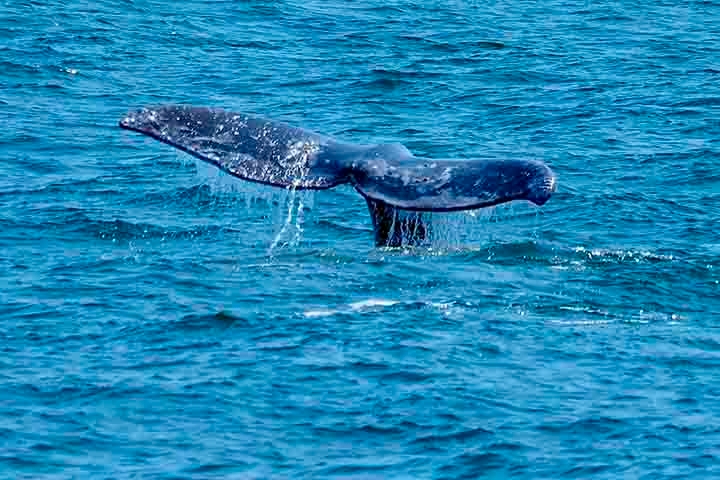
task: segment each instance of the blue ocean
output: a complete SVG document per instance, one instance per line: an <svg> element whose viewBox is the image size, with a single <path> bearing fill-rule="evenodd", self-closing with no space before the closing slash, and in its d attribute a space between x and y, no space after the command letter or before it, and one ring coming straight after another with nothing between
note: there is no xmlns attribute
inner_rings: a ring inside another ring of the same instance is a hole
<svg viewBox="0 0 720 480"><path fill-rule="evenodd" d="M331 0L237 1L2 1L0 21L0 479L698 479L720 478L720 6L716 1L643 2ZM367 204L350 185L311 193L246 183L167 145L117 126L126 112L149 105L178 103L222 108L272 118L353 143L401 143L416 155L432 158L530 158L544 161L557 174L557 191L543 207L519 201L480 210L432 215L440 236L429 246L377 248Z"/></svg>

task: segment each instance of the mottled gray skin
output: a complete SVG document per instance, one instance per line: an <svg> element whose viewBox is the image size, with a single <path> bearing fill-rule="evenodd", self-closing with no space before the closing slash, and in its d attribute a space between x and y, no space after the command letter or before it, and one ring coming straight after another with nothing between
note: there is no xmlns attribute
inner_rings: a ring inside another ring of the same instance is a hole
<svg viewBox="0 0 720 480"><path fill-rule="evenodd" d="M398 246L404 242L419 243L427 237L427 227L419 215L400 215L398 211L421 212L446 212L481 208L516 200L526 200L542 206L556 189L556 177L546 164L531 160L440 160L415 157L401 144L360 145L344 143L308 130L263 118L211 108L175 105L139 109L129 114L118 123L123 128L142 133L190 154L244 180L285 188L306 189L326 189L349 183L366 199L373 221L376 245L381 246ZM409 238L402 238L401 232L412 232Z"/></svg>

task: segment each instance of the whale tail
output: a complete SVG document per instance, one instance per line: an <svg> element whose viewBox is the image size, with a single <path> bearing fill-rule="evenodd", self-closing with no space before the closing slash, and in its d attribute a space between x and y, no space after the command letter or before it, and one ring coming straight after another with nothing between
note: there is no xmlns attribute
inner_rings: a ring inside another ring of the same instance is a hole
<svg viewBox="0 0 720 480"><path fill-rule="evenodd" d="M422 217L422 212L445 212L476 209L516 200L526 200L542 206L556 190L556 177L550 168L542 162L527 160L439 160L415 157L403 145L352 145L311 131L268 119L212 108L177 105L168 105L131 111L119 123L119 127L143 134L188 153L234 176L249 181L278 187L302 189L326 189L349 183L366 199L373 222L376 244L380 246L396 246L401 244L403 235L409 243L419 243L427 237L428 227Z"/></svg>

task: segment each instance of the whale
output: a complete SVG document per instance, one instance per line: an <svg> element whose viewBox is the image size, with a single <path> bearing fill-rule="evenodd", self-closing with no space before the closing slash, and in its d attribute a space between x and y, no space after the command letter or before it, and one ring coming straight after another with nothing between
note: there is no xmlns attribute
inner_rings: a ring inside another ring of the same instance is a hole
<svg viewBox="0 0 720 480"><path fill-rule="evenodd" d="M437 159L416 156L400 143L361 144L349 142L308 129L258 115L236 112L222 108L179 104L140 107L129 111L117 122L120 128L147 136L200 159L235 177L247 181L281 188L303 190L323 190L349 184L365 199L372 222L376 247L394 247L424 243L432 230L424 216L431 212L453 212L485 208L513 201L525 201L542 207L557 189L557 176L545 162L536 159L460 158Z"/></svg>

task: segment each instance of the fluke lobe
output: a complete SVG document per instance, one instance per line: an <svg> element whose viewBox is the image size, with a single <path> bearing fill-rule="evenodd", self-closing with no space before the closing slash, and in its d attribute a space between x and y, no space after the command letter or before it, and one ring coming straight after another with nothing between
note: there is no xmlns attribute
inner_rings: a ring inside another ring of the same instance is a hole
<svg viewBox="0 0 720 480"><path fill-rule="evenodd" d="M151 137L192 155L244 180L284 188L322 190L349 183L365 198L371 213L377 246L399 246L404 243L418 244L425 240L430 228L422 219L422 212L445 212L478 209L516 200L526 200L538 205L546 203L556 189L556 176L546 164L536 160L462 159L433 159L417 157L401 144L351 144L301 128L265 118L214 108L183 105L165 105L144 108L130 112L119 122L119 126Z"/></svg>

